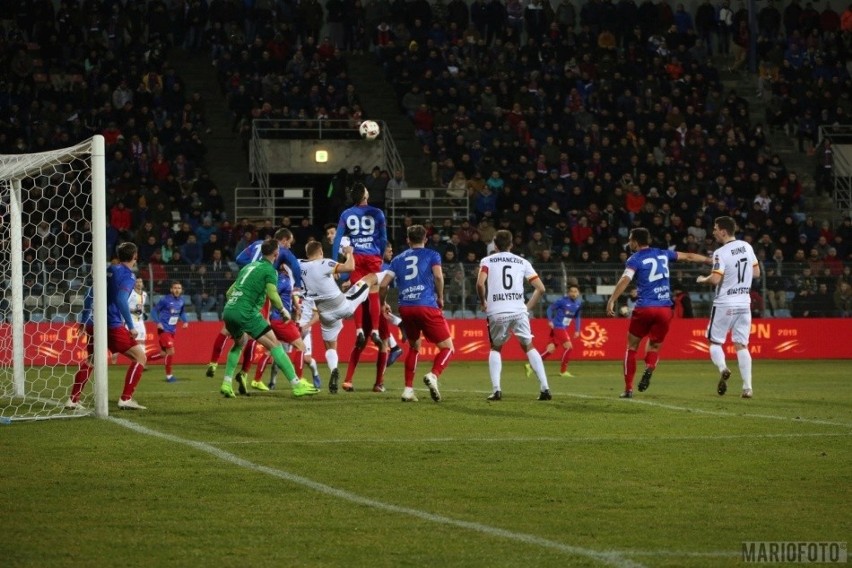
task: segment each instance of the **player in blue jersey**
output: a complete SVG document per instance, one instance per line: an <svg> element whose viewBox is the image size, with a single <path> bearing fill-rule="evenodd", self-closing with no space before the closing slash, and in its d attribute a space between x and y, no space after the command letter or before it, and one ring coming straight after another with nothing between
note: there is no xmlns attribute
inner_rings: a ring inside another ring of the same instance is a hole
<svg viewBox="0 0 852 568"><path fill-rule="evenodd" d="M146 408L134 401L133 396L147 363L144 347L136 341L136 331L128 303L128 299L135 286L136 278L133 272L137 261L137 246L130 242L126 242L119 245L116 250L119 263L110 265L107 269L107 342L109 351L123 354L131 360L131 364L126 372L122 394L118 402L119 409L141 410ZM65 408L78 409L80 394L92 371L91 360L83 363L75 376L75 381L70 398ZM89 337L89 354L91 358L93 346L91 338L94 331L91 313L92 307L91 289L84 303L84 310L81 316L81 323Z"/></svg>
<svg viewBox="0 0 852 568"><path fill-rule="evenodd" d="M629 236L629 246L633 254L627 259L625 271L619 280L607 304L607 315L616 316L616 302L634 279L637 290L637 302L631 316L624 367L625 390L620 396L626 398L633 398L633 385L636 369L636 352L642 339L648 337L644 359L646 367L638 386L640 393L647 389L658 361L659 350L667 334L673 315L669 263L681 260L710 265L711 259L701 255L650 247L650 232L644 228L633 228Z"/></svg>
<svg viewBox="0 0 852 568"><path fill-rule="evenodd" d="M273 239L279 243L279 254L273 265L277 271L283 262L291 269L294 275L294 284L296 288L301 288L301 273L298 260L290 250L294 242L293 235L289 229L281 228L275 232ZM206 377L214 377L219 359L229 336L227 330L224 326L214 341L211 356L206 373ZM250 338L246 343L244 350L243 361L241 370L237 377L240 394L246 394L244 380L251 364L251 358L255 350L256 341ZM240 269L252 262L259 260L262 256L260 250L264 240L256 240L239 254L235 260ZM256 388L260 390L268 390L262 382Z"/></svg>
<svg viewBox="0 0 852 568"><path fill-rule="evenodd" d="M573 321L574 327L574 338L579 338L581 327L581 313L583 301L580 296L579 286L571 284L568 288L566 295L549 305L546 312L549 326L551 330L549 343L541 356L544 361L560 346L564 349L560 365L560 375L565 378L574 376L568 370L568 365L573 347L571 339L568 333L568 329ZM533 373L532 365L526 364L527 377L531 377Z"/></svg>
<svg viewBox="0 0 852 568"><path fill-rule="evenodd" d="M172 366L174 355L174 338L178 322L182 322L182 327L187 329L188 323L185 308L185 301L182 295L183 291L182 284L175 280L171 285L169 294L163 296L154 308L155 320L157 325L159 345L164 359L166 382L173 383L177 380L173 375Z"/></svg>
<svg viewBox="0 0 852 568"><path fill-rule="evenodd" d="M407 230L407 241L410 248L394 258L380 285L380 298L384 304L390 285L394 280L399 291L399 308L403 329L410 347L405 360L405 386L402 396L404 403L417 401L413 388L413 384L421 341L421 333L429 341L437 346L439 350L432 364L431 370L423 379L434 401L439 402L441 398L438 386L439 377L445 369L454 350L451 333L443 312L444 281L440 255L437 251L425 248L426 230L422 225L412 225Z"/></svg>
<svg viewBox="0 0 852 568"><path fill-rule="evenodd" d="M293 348L288 355L294 367L297 377L302 378L305 347L297 321L299 321L301 315L298 299L293 293L293 279L288 265L283 264L279 267L277 289L283 306L293 317L285 318L281 311L274 308L270 310L269 322L276 337L283 343L289 345ZM261 382L266 367L272 360L271 355L266 355L258 364L251 386L256 389L263 388L255 383ZM274 389L276 384L274 377L278 367L272 366L273 377L270 381L269 388Z"/></svg>
<svg viewBox="0 0 852 568"><path fill-rule="evenodd" d="M368 274L381 272L383 256L387 241L386 219L382 210L368 204L369 192L363 183L355 183L349 192L353 206L343 211L339 220L332 247L332 258L337 259L341 249L341 241L344 237L348 239L354 251L355 269L350 276L350 282L357 282ZM382 316L377 286L371 288L368 300L368 310L365 314L363 307L359 307L355 315L356 335L356 344L355 350L364 350L367 334L377 347L381 348L383 340L387 338L387 327ZM383 366L388 355L385 351Z"/></svg>
<svg viewBox="0 0 852 568"><path fill-rule="evenodd" d="M88 381L93 370L93 355L94 351L93 332L93 288L90 286L84 298L83 308L78 319L78 337L84 337L86 341L87 354L87 358L81 362L75 375L70 397L65 404L65 409L70 410L85 410L80 401L83 388Z"/></svg>

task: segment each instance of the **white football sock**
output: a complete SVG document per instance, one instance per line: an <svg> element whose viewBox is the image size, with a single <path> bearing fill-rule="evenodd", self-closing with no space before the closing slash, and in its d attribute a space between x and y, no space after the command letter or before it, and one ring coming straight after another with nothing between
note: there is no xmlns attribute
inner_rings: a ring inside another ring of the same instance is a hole
<svg viewBox="0 0 852 568"><path fill-rule="evenodd" d="M310 367L314 375L318 374L318 367L316 361L317 360L312 359L309 364Z"/></svg>
<svg viewBox="0 0 852 568"><path fill-rule="evenodd" d="M396 340L394 336L395 335L391 333L388 338L388 344L390 349L394 348L398 345Z"/></svg>
<svg viewBox="0 0 852 568"><path fill-rule="evenodd" d="M330 371L337 369L339 361L338 354L335 349L327 349L326 354L327 364Z"/></svg>
<svg viewBox="0 0 852 568"><path fill-rule="evenodd" d="M546 375L541 356L535 348L533 348L527 351L527 356L531 366L535 372L540 384L540 389L542 392L549 389L548 381Z"/></svg>
<svg viewBox="0 0 852 568"><path fill-rule="evenodd" d="M489 371L492 385L492 389L494 392L501 390L501 386L502 358L499 352L492 350L489 353L489 357L488 361L489 365Z"/></svg>
<svg viewBox="0 0 852 568"><path fill-rule="evenodd" d="M388 321L395 326L398 327L402 321L402 319L398 316L396 314L390 313L387 317Z"/></svg>
<svg viewBox="0 0 852 568"><path fill-rule="evenodd" d="M724 351L722 346L718 344L714 343L710 343L709 351L711 360L720 372L724 371L727 368Z"/></svg>
<svg viewBox="0 0 852 568"><path fill-rule="evenodd" d="M737 356L739 368L743 383L743 389L752 389L752 358L747 346L743 349L737 349Z"/></svg>

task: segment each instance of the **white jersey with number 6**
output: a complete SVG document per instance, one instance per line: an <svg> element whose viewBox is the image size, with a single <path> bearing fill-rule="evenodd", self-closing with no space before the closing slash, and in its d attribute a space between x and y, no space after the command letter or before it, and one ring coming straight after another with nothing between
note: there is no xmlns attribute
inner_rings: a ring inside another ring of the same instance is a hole
<svg viewBox="0 0 852 568"><path fill-rule="evenodd" d="M529 261L510 252L499 252L483 258L480 263L480 272L487 273L486 288L486 312L487 316L518 314L526 314L527 310L524 295L524 286L525 280L531 281L539 277Z"/></svg>
<svg viewBox="0 0 852 568"><path fill-rule="evenodd" d="M717 287L714 299L714 306L749 307L751 303L750 291L755 267L758 263L752 247L749 243L739 240L734 240L720 247L714 252L712 271L723 276Z"/></svg>

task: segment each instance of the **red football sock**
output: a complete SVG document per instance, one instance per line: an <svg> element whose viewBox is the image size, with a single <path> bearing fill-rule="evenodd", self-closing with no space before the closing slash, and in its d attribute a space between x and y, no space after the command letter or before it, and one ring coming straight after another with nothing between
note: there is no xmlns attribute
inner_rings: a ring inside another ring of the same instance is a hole
<svg viewBox="0 0 852 568"><path fill-rule="evenodd" d="M165 357L164 353L160 352L159 353L155 353L148 356L147 355L147 360L150 361L155 361L161 359Z"/></svg>
<svg viewBox="0 0 852 568"><path fill-rule="evenodd" d="M268 364L271 360L271 356L267 355L267 356L261 358L257 366L254 381L261 381L266 368Z"/></svg>
<svg viewBox="0 0 852 568"><path fill-rule="evenodd" d="M450 358L454 350L447 348L441 348L433 361L431 372L439 377L447 366Z"/></svg>
<svg viewBox="0 0 852 568"><path fill-rule="evenodd" d="M74 377L74 382L70 399L74 402L78 402L83 389L92 374L93 368L87 363L82 363Z"/></svg>
<svg viewBox="0 0 852 568"><path fill-rule="evenodd" d="M647 351L644 360L647 368L653 370L656 368L659 358L659 351Z"/></svg>
<svg viewBox="0 0 852 568"><path fill-rule="evenodd" d="M413 384L415 372L419 355L419 351L411 348L406 355L404 377L405 387L413 388Z"/></svg>
<svg viewBox="0 0 852 568"><path fill-rule="evenodd" d="M133 396L135 390L141 377L144 367L140 364L134 361L128 368L126 373L123 392L121 396L121 400L130 400Z"/></svg>
<svg viewBox="0 0 852 568"><path fill-rule="evenodd" d="M381 329L380 323L381 313L381 309L378 292L374 292L368 294L368 303L369 315L372 329L379 330Z"/></svg>
<svg viewBox="0 0 852 568"><path fill-rule="evenodd" d="M172 375L172 371L173 355L166 355L164 364L165 366L165 372L167 376L171 376Z"/></svg>
<svg viewBox="0 0 852 568"><path fill-rule="evenodd" d="M246 343L243 353L243 360L241 370L242 372L247 373L250 369L256 343L255 339L249 339Z"/></svg>
<svg viewBox="0 0 852 568"><path fill-rule="evenodd" d="M568 363L570 359L571 351L570 349L566 349L563 353L561 360L560 372L567 372Z"/></svg>
<svg viewBox="0 0 852 568"><path fill-rule="evenodd" d="M380 351L377 355L376 370L376 378L375 385L383 385L385 371L387 366L388 355L388 351Z"/></svg>
<svg viewBox="0 0 852 568"><path fill-rule="evenodd" d="M210 363L218 363L225 344L229 336L219 333L215 338L210 359Z"/></svg>
<svg viewBox="0 0 852 568"><path fill-rule="evenodd" d="M302 378L303 374L304 366L304 355L302 351L294 349L288 354L294 367L296 373L296 377Z"/></svg>
<svg viewBox="0 0 852 568"><path fill-rule="evenodd" d="M550 351L546 349L540 353L542 360L546 360L551 354L555 352L556 351Z"/></svg>
<svg viewBox="0 0 852 568"><path fill-rule="evenodd" d="M351 383L356 369L360 359L363 349L353 348L352 352L351 352L349 361L347 365L347 369L344 383Z"/></svg>
<svg viewBox="0 0 852 568"><path fill-rule="evenodd" d="M364 329L365 324L364 320L365 314L363 303L357 306L355 312L353 316L353 320L355 324L356 329Z"/></svg>
<svg viewBox="0 0 852 568"><path fill-rule="evenodd" d="M625 391L632 391L636 368L636 350L627 349L624 364L624 371Z"/></svg>

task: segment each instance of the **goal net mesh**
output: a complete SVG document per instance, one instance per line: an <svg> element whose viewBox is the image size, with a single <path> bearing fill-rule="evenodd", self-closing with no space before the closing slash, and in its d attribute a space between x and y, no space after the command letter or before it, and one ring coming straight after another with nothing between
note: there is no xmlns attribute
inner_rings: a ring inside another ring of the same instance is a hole
<svg viewBox="0 0 852 568"><path fill-rule="evenodd" d="M92 283L92 154L93 140L71 148L36 154L0 155L0 190L2 209L0 225L0 280L4 292L0 300L0 422L79 416L91 413L94 407L91 384L84 391L81 408L72 411L65 408L78 365L87 358L87 338L79 329L77 323L83 308L85 295Z"/></svg>

